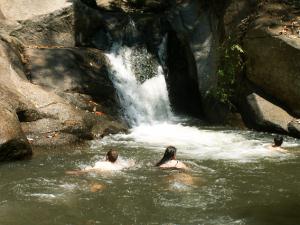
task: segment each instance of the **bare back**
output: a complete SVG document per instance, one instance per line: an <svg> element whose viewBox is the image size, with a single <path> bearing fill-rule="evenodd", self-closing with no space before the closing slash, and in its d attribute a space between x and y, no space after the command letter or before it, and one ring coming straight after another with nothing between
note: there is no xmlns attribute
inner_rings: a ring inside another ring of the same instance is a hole
<svg viewBox="0 0 300 225"><path fill-rule="evenodd" d="M170 160L165 163L159 166L161 168L166 169L170 168L181 169L188 169L188 167L183 163L177 160Z"/></svg>

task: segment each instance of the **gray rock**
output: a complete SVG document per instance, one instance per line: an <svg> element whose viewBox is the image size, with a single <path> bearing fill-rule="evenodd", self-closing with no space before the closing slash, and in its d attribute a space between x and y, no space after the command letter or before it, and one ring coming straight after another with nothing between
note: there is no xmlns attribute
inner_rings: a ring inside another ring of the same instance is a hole
<svg viewBox="0 0 300 225"><path fill-rule="evenodd" d="M262 97L255 93L253 93L247 96L247 107L248 107L246 116L251 120L255 128L259 130L286 133L288 132L288 125L294 118L286 112L286 111L270 102Z"/></svg>
<svg viewBox="0 0 300 225"><path fill-rule="evenodd" d="M0 161L12 160L21 159L32 154L32 150L21 128L17 115L13 112L2 106L1 105L0 112L0 123L1 127L0 132Z"/></svg>
<svg viewBox="0 0 300 225"><path fill-rule="evenodd" d="M99 137L103 137L112 134L123 133L127 133L128 131L128 126L125 124L121 122L114 120L111 118L109 118L109 116L104 115L102 116L98 116L97 119L98 123L94 123L98 125L93 126L92 133L93 136L99 138Z"/></svg>
<svg viewBox="0 0 300 225"><path fill-rule="evenodd" d="M27 49L25 52L27 59L27 69L30 75L30 79L32 83L42 86L50 90L60 93L66 92L71 93L78 93L92 96L93 101L101 102L101 110L98 106L98 110L106 112L117 112L115 90L112 83L109 78L108 73L106 59L103 53L97 49L75 48L60 48L58 49ZM67 97L67 94L59 94L62 96ZM73 102L75 101L73 95Z"/></svg>
<svg viewBox="0 0 300 225"><path fill-rule="evenodd" d="M0 8L0 20L4 20L5 18Z"/></svg>
<svg viewBox="0 0 300 225"><path fill-rule="evenodd" d="M30 154L31 148L26 138L26 135L33 146L54 146L79 143L102 135L94 131L92 127L100 127L104 130L112 123L119 123L108 116L99 121L100 116L90 112L87 112L73 105L74 101L68 101L61 97L55 93L55 84L60 87L58 91L64 92L70 89L74 91L78 89L83 91L86 84L89 91L91 86L97 83L97 75L96 70L102 71L97 65L87 65L86 60L94 59L93 51L77 50L68 50L70 53L66 58L70 57L72 60L65 62L71 70L73 65L81 72L73 75L69 74L65 75L70 78L70 84L76 83L78 86L66 86L52 82L43 83L43 87L31 83L27 80L27 76L31 69L36 68L35 72L42 71L47 75L53 71L58 77L66 72L56 61L49 64L35 64L36 67L24 68L23 63L28 64L28 58L24 60L25 55L19 53L19 48L16 40L7 38L6 42L0 41L0 98L1 110L5 113L0 122L1 127L8 127L9 131L3 129L0 133L1 146L0 161L21 158ZM101 96L102 90L104 85L101 83L102 87L98 86L99 90L94 89L96 96ZM97 112L100 104L93 101L87 103L93 109L95 104ZM49 51L49 55L58 57L57 52L53 54ZM72 63L73 57L79 59L76 63ZM81 80L82 76L89 77ZM7 115L7 110L12 113ZM82 99L77 100L82 103ZM61 82L65 82L62 78Z"/></svg>
<svg viewBox="0 0 300 225"><path fill-rule="evenodd" d="M168 19L173 31L169 33L168 40L168 75L167 80L169 84L170 100L175 110L180 112L189 113L197 117L210 116L211 112L215 112L213 106L207 96L208 91L217 85L217 69L219 45L218 19L212 10L205 9L201 1L193 0L191 1L177 3L173 1L173 7L171 11L168 15Z"/></svg>
<svg viewBox="0 0 300 225"><path fill-rule="evenodd" d="M65 8L70 6L71 2L67 0L50 0L52 1L44 0L0 0L0 12L1 10L4 16L5 14L5 18L9 20L25 20L35 16L46 14L49 14L57 10Z"/></svg>
<svg viewBox="0 0 300 225"><path fill-rule="evenodd" d="M263 91L285 105L293 114L300 116L300 65L299 61L300 55L300 39L291 37L290 35L279 35L281 28L276 25L282 23L275 17L270 17L270 12L266 15L260 15L254 23L254 26L248 31L244 40L244 48L247 54L247 62L246 66L247 70L247 78ZM280 5L276 6L279 14Z"/></svg>
<svg viewBox="0 0 300 225"><path fill-rule="evenodd" d="M300 122L299 118L297 121L296 119L292 121L288 124L288 130L290 134L291 135L295 137L300 138Z"/></svg>
<svg viewBox="0 0 300 225"><path fill-rule="evenodd" d="M90 42L90 38L102 25L102 15L98 11L87 6L79 0L72 1L71 5L69 1L61 0L55 0L61 3L51 8L53 11L41 10L41 13L34 17L24 15L20 15L22 20L18 20L18 24L10 27L10 35L19 39L24 46L40 46L47 47L51 46L58 47L72 47L80 45L85 45ZM36 1L31 5L35 9L40 3ZM18 10L18 7L13 7L11 11ZM26 2L30 0L22 0ZM47 7L48 3L44 5ZM18 19L13 17L12 17L12 19ZM0 0L5 1L7 0Z"/></svg>
<svg viewBox="0 0 300 225"><path fill-rule="evenodd" d="M196 80L198 80L198 86L202 96L215 85L217 79L216 74L218 58L219 38L219 34L217 29L218 25L218 18L212 13L203 9L202 3L196 0L192 0L187 3L183 3L178 5L169 17L169 20L174 30L181 39L189 48L188 54L191 53L195 64L194 64L196 71ZM190 74L187 76L195 76L195 74ZM187 56L188 59L191 56Z"/></svg>

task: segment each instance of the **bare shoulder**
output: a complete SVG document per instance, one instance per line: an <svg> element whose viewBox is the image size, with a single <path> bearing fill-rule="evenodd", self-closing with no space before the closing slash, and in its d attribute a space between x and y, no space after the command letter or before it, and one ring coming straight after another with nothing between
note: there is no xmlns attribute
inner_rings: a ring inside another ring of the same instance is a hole
<svg viewBox="0 0 300 225"><path fill-rule="evenodd" d="M287 150L283 148L278 146L275 147L271 145L267 147L269 148L267 149L274 151L282 152L283 153L287 153L288 151Z"/></svg>
<svg viewBox="0 0 300 225"><path fill-rule="evenodd" d="M169 161L159 166L161 168L165 169L169 168L173 169L171 168L176 169L188 169L188 167L183 163L177 160L172 160L170 161Z"/></svg>
<svg viewBox="0 0 300 225"><path fill-rule="evenodd" d="M188 167L182 162L178 161L177 166L176 164L176 168L181 169L188 169Z"/></svg>

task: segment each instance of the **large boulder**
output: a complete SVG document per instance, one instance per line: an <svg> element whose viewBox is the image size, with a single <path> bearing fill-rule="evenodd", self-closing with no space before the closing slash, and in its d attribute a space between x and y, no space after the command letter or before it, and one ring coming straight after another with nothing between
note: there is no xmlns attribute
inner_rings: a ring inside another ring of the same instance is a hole
<svg viewBox="0 0 300 225"><path fill-rule="evenodd" d="M8 20L25 20L30 18L34 16L48 14L60 9L62 9L70 6L71 2L67 0L50 0L52 1L44 0L0 0L0 11L2 11L3 16Z"/></svg>
<svg viewBox="0 0 300 225"><path fill-rule="evenodd" d="M203 96L210 88L216 84L216 74L218 58L219 37L218 28L218 19L212 11L204 9L202 3L196 0L192 0L177 5L173 9L168 18L174 31L176 32L179 38L188 49L187 53L192 55L195 65L196 73L199 89Z"/></svg>
<svg viewBox="0 0 300 225"><path fill-rule="evenodd" d="M5 19L4 15L1 10L0 8L0 20L4 20Z"/></svg>
<svg viewBox="0 0 300 225"><path fill-rule="evenodd" d="M32 150L22 129L19 121L21 117L26 117L27 120L32 120L39 119L40 115L35 108L20 95L17 94L10 91L10 89L2 84L0 84L0 161L19 159L32 155ZM1 67L4 63L3 61L0 66L0 73L1 71Z"/></svg>
<svg viewBox="0 0 300 225"><path fill-rule="evenodd" d="M288 125L294 118L286 112L286 111L255 93L251 93L253 94L248 95L246 99L246 110L247 114L245 119L250 121L254 127L259 130L276 132L283 133L288 133Z"/></svg>
<svg viewBox="0 0 300 225"><path fill-rule="evenodd" d="M91 105L90 111L83 110L75 106L72 102L65 99L56 94L54 90L56 85L63 91L67 91L63 85L64 79L58 80L55 85L52 82L44 83L43 87L29 82L27 78L34 65L24 67L24 64L28 64L28 57L24 54L19 53L20 49L16 39L6 39L5 42L0 40L0 54L1 58L0 69L0 91L1 95L0 102L3 107L11 112L10 118L6 116L4 121L1 120L0 125L12 129L4 133L0 133L1 144L1 151L5 153L7 157L3 156L2 160L20 158L26 154L20 154L14 152L17 145L26 147L19 147L21 152L26 151L23 149L31 149L26 139L27 137L32 145L47 146L63 145L81 142L83 140L105 135L105 129L118 122L110 116L105 116L102 120L107 121L104 123L97 117L104 117L104 112L97 112L98 108L98 104L91 99L86 103ZM96 83L96 74L91 65L87 68L85 62L82 58L87 53L83 49L82 53L78 49L73 51L78 54L79 60L76 61L79 66L81 73L75 74L72 78L76 84L81 83L83 87L90 82ZM57 70L56 77L62 77L65 71L61 69L55 61L50 66ZM41 66L46 70L47 64L40 64L36 61L35 73L44 71L36 69ZM90 76L89 79L80 80L80 76ZM12 135L11 141L5 134L10 132ZM98 129L100 133L96 133L94 127L101 127L102 130ZM126 127L120 124L120 130L124 130ZM71 67L76 64L66 64ZM90 70L90 72L83 72L83 70ZM93 54L91 58L87 57L87 60L93 58ZM94 81L90 81L91 77L93 77ZM99 85L98 89L104 88ZM13 129L17 133L12 133ZM16 155L16 157L11 157L11 155ZM111 93L112 97L115 94ZM6 145L7 141L10 144Z"/></svg>
<svg viewBox="0 0 300 225"><path fill-rule="evenodd" d="M27 139L22 130L16 113L4 107L0 104L0 141L0 161L12 160L17 159L21 159L32 154L32 150L27 140Z"/></svg>
<svg viewBox="0 0 300 225"><path fill-rule="evenodd" d="M70 93L78 93L92 96L93 101L101 102L102 108L97 109L106 112L104 113L115 111L117 110L112 108L116 106L115 90L111 81L110 82L106 59L103 53L97 49L77 48L66 48L44 49L35 49L27 48L24 53L27 60L26 68L27 68L29 78L32 83L54 91L61 96L66 98L70 97ZM69 94L61 94L64 92Z"/></svg>
<svg viewBox="0 0 300 225"><path fill-rule="evenodd" d="M179 110L185 110L199 115L199 109L204 109L203 104L207 92L216 85L217 81L216 73L217 69L219 41L218 24L218 19L214 13L210 10L205 8L201 2L196 0L192 0L179 3L178 4L173 1L173 7L171 11L168 15L168 19L173 31L169 32L168 57L168 62L169 72L168 81L170 85L170 90L172 105Z"/></svg>
<svg viewBox="0 0 300 225"><path fill-rule="evenodd" d="M243 47L247 54L247 62L246 66L247 70L247 77L250 81L267 94L275 99L289 109L289 111L297 116L300 116L300 65L299 61L300 55L300 38L296 36L296 32L291 25L294 20L295 22L297 17L293 14L293 10L282 4L266 4L266 9L262 9L257 18L248 31L243 41L244 43ZM282 21L283 15L285 20ZM299 19L297 24L300 24Z"/></svg>
<svg viewBox="0 0 300 225"><path fill-rule="evenodd" d="M40 46L47 47L51 46L60 47L73 47L76 45L86 45L89 41L90 37L102 26L102 17L101 13L85 4L80 0L71 1L59 0L55 0L55 2L43 1L37 1L22 0L20 5L14 1L0 0L0 9L8 21L17 21L17 23L11 25L7 31L8 34L17 38L24 46ZM28 10L24 10L25 7Z"/></svg>

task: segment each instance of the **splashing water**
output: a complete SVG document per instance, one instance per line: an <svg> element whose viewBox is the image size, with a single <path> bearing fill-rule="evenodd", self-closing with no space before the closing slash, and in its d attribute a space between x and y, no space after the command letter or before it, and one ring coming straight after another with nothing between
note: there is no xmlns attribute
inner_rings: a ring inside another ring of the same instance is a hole
<svg viewBox="0 0 300 225"><path fill-rule="evenodd" d="M156 76L152 77L141 84L137 79L132 68L132 49L128 47L115 46L110 54L106 54L111 64L111 78L118 93L121 105L124 110L124 116L127 122L132 126L136 126L147 123L148 124L155 123L161 121L168 121L172 116L164 74L161 66L158 66ZM141 55L140 59L143 59Z"/></svg>
<svg viewBox="0 0 300 225"><path fill-rule="evenodd" d="M179 148L179 154L183 154L188 157L192 157L202 159L212 159L233 160L241 162L245 162L261 158L273 158L284 159L291 155L270 151L267 147L272 141L272 135L260 134L254 132L238 131L229 131L205 130L200 127L195 127L182 125L179 118L172 114L168 94L167 87L162 67L157 61L157 72L155 76L151 77L144 82L140 82L137 77L136 70L143 71L136 67L145 65L145 61L149 54L145 48L140 51L134 51L132 47L123 46L119 44L114 46L111 52L106 54L111 64L111 79L118 93L120 103L124 111L123 113L126 120L132 127L129 134L121 134L106 138L100 141L101 145L123 144L133 146L150 148L160 150L169 145L173 145ZM165 37L162 42L159 49L159 57L162 65L164 65L167 37ZM285 147L297 145L297 141L293 139L289 139L289 141L285 141ZM141 64L136 64L138 58ZM149 73L143 76L148 77Z"/></svg>

